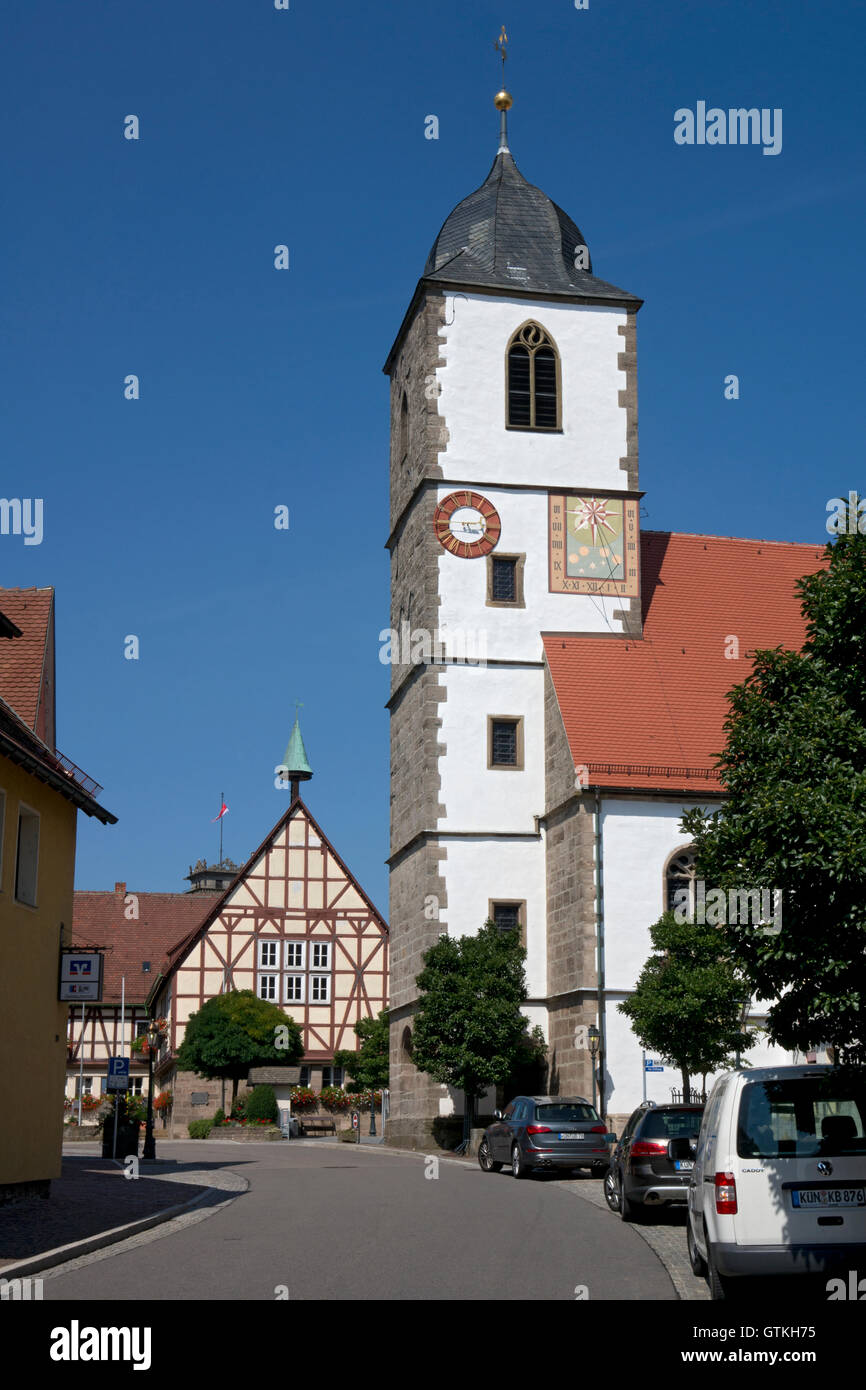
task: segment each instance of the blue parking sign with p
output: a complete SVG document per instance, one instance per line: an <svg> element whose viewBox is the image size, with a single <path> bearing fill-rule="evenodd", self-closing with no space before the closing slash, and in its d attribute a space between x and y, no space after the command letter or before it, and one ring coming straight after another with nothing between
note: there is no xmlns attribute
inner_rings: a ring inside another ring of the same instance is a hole
<svg viewBox="0 0 866 1390"><path fill-rule="evenodd" d="M111 1057L108 1064L107 1090L112 1091L126 1091L128 1087L130 1067L130 1059L123 1057Z"/></svg>

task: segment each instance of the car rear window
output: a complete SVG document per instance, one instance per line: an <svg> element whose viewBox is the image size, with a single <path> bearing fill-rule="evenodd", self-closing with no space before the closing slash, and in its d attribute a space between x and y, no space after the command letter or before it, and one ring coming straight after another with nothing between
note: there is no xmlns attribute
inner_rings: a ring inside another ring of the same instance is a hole
<svg viewBox="0 0 866 1390"><path fill-rule="evenodd" d="M575 1123L587 1121L597 1121L599 1117L596 1111L591 1105L584 1103L566 1103L564 1104L545 1104L536 1106L536 1115L537 1119L546 1123Z"/></svg>
<svg viewBox="0 0 866 1390"><path fill-rule="evenodd" d="M748 1083L743 1088L738 1115L737 1152L742 1157L789 1157L866 1155L866 1083L858 1078L827 1074L811 1077Z"/></svg>
<svg viewBox="0 0 866 1390"><path fill-rule="evenodd" d="M702 1109L694 1109L686 1111L666 1110L648 1110L644 1123L640 1128L640 1139L664 1139L697 1137L701 1126Z"/></svg>

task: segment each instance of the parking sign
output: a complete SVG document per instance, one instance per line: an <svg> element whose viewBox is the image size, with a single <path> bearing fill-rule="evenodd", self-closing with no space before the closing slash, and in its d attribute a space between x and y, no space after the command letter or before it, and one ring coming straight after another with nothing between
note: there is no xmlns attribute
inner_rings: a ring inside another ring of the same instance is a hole
<svg viewBox="0 0 866 1390"><path fill-rule="evenodd" d="M106 1089L110 1092L126 1092L129 1086L130 1058L115 1056L109 1059Z"/></svg>

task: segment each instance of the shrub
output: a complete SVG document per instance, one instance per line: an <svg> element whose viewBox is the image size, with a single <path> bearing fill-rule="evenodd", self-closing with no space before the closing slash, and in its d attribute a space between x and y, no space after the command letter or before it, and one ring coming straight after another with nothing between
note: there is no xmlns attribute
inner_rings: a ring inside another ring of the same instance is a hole
<svg viewBox="0 0 866 1390"><path fill-rule="evenodd" d="M210 1120L204 1119L200 1119L189 1122L188 1127L189 1137L193 1139L206 1139L209 1135L212 1125Z"/></svg>
<svg viewBox="0 0 866 1390"><path fill-rule="evenodd" d="M278 1118L278 1109L274 1091L270 1085L260 1084L255 1086L247 1101L246 1110L246 1116L249 1121L260 1122L276 1122Z"/></svg>
<svg viewBox="0 0 866 1390"><path fill-rule="evenodd" d="M350 1142L354 1143L357 1142L357 1131L350 1128L340 1131L339 1138L341 1142Z"/></svg>
<svg viewBox="0 0 866 1390"><path fill-rule="evenodd" d="M244 1096L237 1099L234 1104L231 1113L231 1120L244 1121L246 1116L248 1097Z"/></svg>
<svg viewBox="0 0 866 1390"><path fill-rule="evenodd" d="M213 1118L213 1125L222 1125L225 1121L225 1114L222 1108L219 1108L216 1112Z"/></svg>

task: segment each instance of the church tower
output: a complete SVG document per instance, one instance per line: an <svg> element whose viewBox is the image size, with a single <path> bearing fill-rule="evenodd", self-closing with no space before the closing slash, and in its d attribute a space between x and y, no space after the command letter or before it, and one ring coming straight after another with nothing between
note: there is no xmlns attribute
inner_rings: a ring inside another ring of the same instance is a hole
<svg viewBox="0 0 866 1390"><path fill-rule="evenodd" d="M509 149L506 120L512 97L502 90L495 100L500 113L500 144L486 180L451 212L436 238L384 369L391 381L390 529L391 581L391 851L390 860L391 996L391 1143L429 1143L430 1121L462 1102L412 1067L412 1020L423 954L443 934L474 934L489 916L504 928L518 926L527 949L528 1019L547 1029L549 986L547 915L551 891L542 818L549 803L545 710L549 694L542 634L640 637L636 320L640 299L595 276L587 242L572 218L520 174Z"/></svg>

